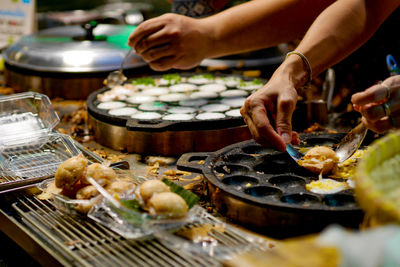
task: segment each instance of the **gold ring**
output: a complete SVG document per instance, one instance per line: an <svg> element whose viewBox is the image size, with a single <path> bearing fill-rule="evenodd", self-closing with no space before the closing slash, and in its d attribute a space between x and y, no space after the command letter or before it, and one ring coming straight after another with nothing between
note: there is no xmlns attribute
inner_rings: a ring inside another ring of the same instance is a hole
<svg viewBox="0 0 400 267"><path fill-rule="evenodd" d="M393 128L397 128L397 124L396 121L393 116L389 116L390 119L392 124Z"/></svg>
<svg viewBox="0 0 400 267"><path fill-rule="evenodd" d="M390 116L391 112L389 105L386 101L382 106L383 106L384 110L385 116Z"/></svg>
<svg viewBox="0 0 400 267"><path fill-rule="evenodd" d="M386 95L385 99L388 100L389 100L391 94L390 89L390 87L382 83L380 85L384 87L386 90Z"/></svg>

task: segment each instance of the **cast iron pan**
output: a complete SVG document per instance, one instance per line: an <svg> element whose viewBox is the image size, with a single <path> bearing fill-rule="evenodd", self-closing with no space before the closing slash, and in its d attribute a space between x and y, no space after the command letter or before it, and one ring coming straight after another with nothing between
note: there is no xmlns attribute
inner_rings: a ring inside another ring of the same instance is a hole
<svg viewBox="0 0 400 267"><path fill-rule="evenodd" d="M286 153L263 147L252 140L231 145L213 153L188 153L181 156L177 163L178 169L188 171L203 173L208 183L209 195L218 210L229 218L255 230L279 238L317 232L321 230L329 224L336 223L349 227L356 227L362 222L363 214L355 200L353 190L347 190L327 195L313 193L305 189L305 184L318 179L317 175L301 167ZM333 145L340 141L344 134L306 134L301 136L302 142L304 146L325 145Z"/></svg>

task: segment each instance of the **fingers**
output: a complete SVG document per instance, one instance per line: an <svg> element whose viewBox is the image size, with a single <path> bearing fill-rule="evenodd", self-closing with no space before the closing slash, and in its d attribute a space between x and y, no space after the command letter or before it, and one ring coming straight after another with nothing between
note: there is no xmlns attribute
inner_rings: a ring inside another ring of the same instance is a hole
<svg viewBox="0 0 400 267"><path fill-rule="evenodd" d="M351 99L351 102L356 105L361 106L365 105L369 103L378 103L387 100L391 93L389 87L382 83L382 84L373 85L373 86L362 92L354 94Z"/></svg>
<svg viewBox="0 0 400 267"><path fill-rule="evenodd" d="M157 60L150 62L149 61L149 65L153 70L158 71L165 71L170 69L174 66L175 62L179 60L179 58L175 56L166 56L168 57L163 57Z"/></svg>
<svg viewBox="0 0 400 267"><path fill-rule="evenodd" d="M135 47L135 51L139 54L141 54L148 50L158 46L166 45L171 43L171 42L175 40L176 41L179 37L180 32L178 30L170 31L172 30L167 30L164 28L158 31L151 34L143 38L136 43Z"/></svg>
<svg viewBox="0 0 400 267"><path fill-rule="evenodd" d="M389 130L394 128L398 128L400 125L400 112L395 112L397 113L392 113L392 114L374 122L366 120L365 116L362 119L363 123L367 126L366 127L377 133L383 133Z"/></svg>
<svg viewBox="0 0 400 267"><path fill-rule="evenodd" d="M364 117L369 121L374 122L379 120L386 116L390 115L391 111L389 103L385 103L380 105L374 104L368 104L361 108L359 108L359 111L362 115Z"/></svg>
<svg viewBox="0 0 400 267"><path fill-rule="evenodd" d="M162 46L154 47L154 48L147 50L141 54L142 58L147 62L151 62L156 61L164 57L169 57L174 55L174 53L172 49L171 50L169 45L164 45Z"/></svg>
<svg viewBox="0 0 400 267"><path fill-rule="evenodd" d="M154 18L156 19L151 19L142 23L133 31L129 37L128 41L128 45L135 48L135 50L138 43L140 42L147 36L162 29L165 25L162 20L159 19L161 18Z"/></svg>
<svg viewBox="0 0 400 267"><path fill-rule="evenodd" d="M286 144L273 128L268 118L266 106L271 106L270 100L267 98L265 99L258 94L255 93L246 100L244 105L241 109L241 113L254 139L259 143L266 146L272 146L277 148L281 151L285 151L286 147Z"/></svg>
<svg viewBox="0 0 400 267"><path fill-rule="evenodd" d="M292 139L292 127L291 123L293 111L294 111L297 99L297 94L295 95L289 91L285 91L279 96L278 101L277 110L276 127L277 131L283 139L285 143L291 143Z"/></svg>
<svg viewBox="0 0 400 267"><path fill-rule="evenodd" d="M292 132L292 138L291 143L295 145L299 145L300 143L299 134L297 132L293 131Z"/></svg>

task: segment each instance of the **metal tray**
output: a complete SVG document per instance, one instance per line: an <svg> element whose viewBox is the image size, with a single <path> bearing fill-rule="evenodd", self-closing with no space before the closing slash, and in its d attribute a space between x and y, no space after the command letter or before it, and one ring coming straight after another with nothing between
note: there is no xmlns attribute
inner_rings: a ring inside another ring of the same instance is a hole
<svg viewBox="0 0 400 267"><path fill-rule="evenodd" d="M347 190L327 195L316 194L306 190L304 185L311 181L318 179L316 175L297 165L286 152L284 153L263 147L251 140L231 145L213 153L186 153L177 162L178 169L203 173L208 181L209 195L216 207L221 213L234 220L274 237L283 237L320 231L324 227L332 223L337 223L350 227L357 227L362 220L363 214L354 198L353 190ZM309 134L302 137L303 145L332 144L338 143L343 135L339 134L334 135L330 134L317 135Z"/></svg>

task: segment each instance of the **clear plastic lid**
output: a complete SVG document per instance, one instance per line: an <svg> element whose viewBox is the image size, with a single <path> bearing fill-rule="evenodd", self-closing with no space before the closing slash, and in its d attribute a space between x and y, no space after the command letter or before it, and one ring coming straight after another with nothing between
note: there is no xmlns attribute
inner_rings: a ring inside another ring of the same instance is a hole
<svg viewBox="0 0 400 267"><path fill-rule="evenodd" d="M39 93L31 92L23 93L0 97L0 149L9 148L13 146L19 147L28 144L38 143L38 139L47 136L59 122L59 117L52 107L50 100L47 96ZM39 141L43 142L43 138Z"/></svg>

